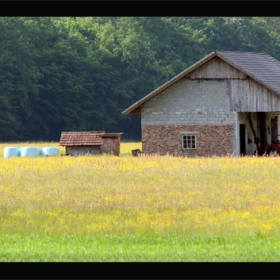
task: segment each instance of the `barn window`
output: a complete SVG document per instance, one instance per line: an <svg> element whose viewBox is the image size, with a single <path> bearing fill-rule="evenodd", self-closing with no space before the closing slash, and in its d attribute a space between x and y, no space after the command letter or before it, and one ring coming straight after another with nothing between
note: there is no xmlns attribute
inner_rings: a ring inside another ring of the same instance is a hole
<svg viewBox="0 0 280 280"><path fill-rule="evenodd" d="M182 145L183 149L196 149L196 135L183 135L182 138Z"/></svg>

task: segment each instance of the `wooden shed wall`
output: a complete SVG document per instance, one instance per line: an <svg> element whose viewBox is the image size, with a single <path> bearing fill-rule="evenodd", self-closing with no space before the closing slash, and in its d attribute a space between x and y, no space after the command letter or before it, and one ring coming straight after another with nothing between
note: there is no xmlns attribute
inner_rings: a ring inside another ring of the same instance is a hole
<svg viewBox="0 0 280 280"><path fill-rule="evenodd" d="M116 137L104 137L103 140L103 144L100 148L100 152L102 153L116 155L114 156L119 156L120 154L120 136Z"/></svg>
<svg viewBox="0 0 280 280"><path fill-rule="evenodd" d="M72 155L75 156L85 155L88 154L95 155L100 153L100 146L66 146L66 154Z"/></svg>
<svg viewBox="0 0 280 280"><path fill-rule="evenodd" d="M280 111L280 95L277 94L271 91L249 77L248 79L244 80L229 80L230 86L229 84L230 92L230 106L231 110L238 112L275 112Z"/></svg>
<svg viewBox="0 0 280 280"><path fill-rule="evenodd" d="M214 57L190 73L190 78L193 79L246 79L246 75L245 74L229 64L225 62L221 59L217 57Z"/></svg>

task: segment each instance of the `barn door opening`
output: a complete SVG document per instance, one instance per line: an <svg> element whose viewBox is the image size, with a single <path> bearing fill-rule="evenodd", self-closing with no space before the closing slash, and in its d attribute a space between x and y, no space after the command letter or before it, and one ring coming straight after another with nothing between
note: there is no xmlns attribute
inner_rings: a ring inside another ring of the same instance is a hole
<svg viewBox="0 0 280 280"><path fill-rule="evenodd" d="M240 124L240 130L239 128L240 134L240 153L241 155L245 155L246 153L246 144L245 129L245 124Z"/></svg>
<svg viewBox="0 0 280 280"><path fill-rule="evenodd" d="M267 129L266 118L266 114L263 112L258 112L259 121L260 127L260 138L261 146L265 145L266 143L267 145Z"/></svg>

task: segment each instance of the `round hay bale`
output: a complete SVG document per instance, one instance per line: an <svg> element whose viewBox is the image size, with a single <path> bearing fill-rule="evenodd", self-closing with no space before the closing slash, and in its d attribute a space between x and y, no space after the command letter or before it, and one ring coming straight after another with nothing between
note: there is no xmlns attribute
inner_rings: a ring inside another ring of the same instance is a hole
<svg viewBox="0 0 280 280"><path fill-rule="evenodd" d="M20 147L5 147L4 150L3 156L7 158L12 157L20 157Z"/></svg>
<svg viewBox="0 0 280 280"><path fill-rule="evenodd" d="M59 155L59 148L55 147L43 147L42 150L42 155L45 156L52 156Z"/></svg>
<svg viewBox="0 0 280 280"><path fill-rule="evenodd" d="M21 157L36 157L40 156L40 151L42 150L38 147L21 147Z"/></svg>

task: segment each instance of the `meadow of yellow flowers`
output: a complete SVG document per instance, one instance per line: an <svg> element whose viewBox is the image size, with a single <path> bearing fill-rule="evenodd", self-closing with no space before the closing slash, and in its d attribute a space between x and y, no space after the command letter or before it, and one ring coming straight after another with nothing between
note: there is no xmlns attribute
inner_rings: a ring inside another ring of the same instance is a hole
<svg viewBox="0 0 280 280"><path fill-rule="evenodd" d="M140 148L142 143L121 143L121 157L109 156L95 156L73 157L61 156L29 158L0 158L0 234L76 234L80 235L105 234L143 236L152 234L163 235L169 234L179 236L183 235L208 236L254 236L269 237L278 236L280 232L280 157L235 157L189 158L166 156L147 156L131 157L130 150ZM35 146L48 146L58 144L40 143ZM5 145L0 146L2 152Z"/></svg>

